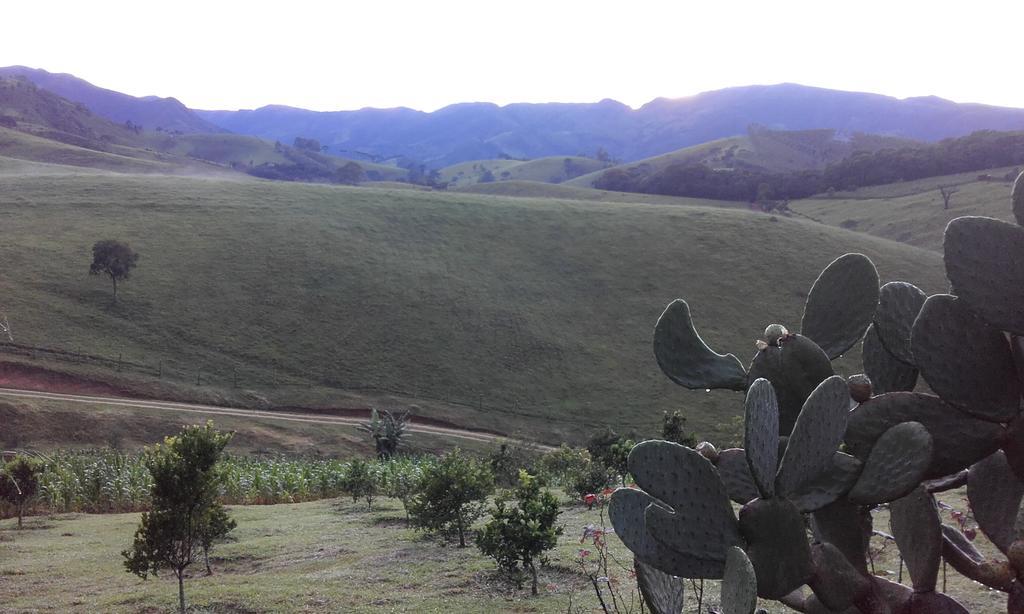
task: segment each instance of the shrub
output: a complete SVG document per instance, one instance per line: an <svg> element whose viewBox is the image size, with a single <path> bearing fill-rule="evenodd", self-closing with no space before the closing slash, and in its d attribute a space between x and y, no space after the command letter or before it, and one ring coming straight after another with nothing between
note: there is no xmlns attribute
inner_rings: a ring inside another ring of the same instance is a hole
<svg viewBox="0 0 1024 614"><path fill-rule="evenodd" d="M7 464L0 473L0 497L16 508L18 520L18 528L22 529L22 519L25 506L35 498L39 489L39 478L42 468L38 462L28 457L19 455Z"/></svg>
<svg viewBox="0 0 1024 614"><path fill-rule="evenodd" d="M537 595L537 573L535 559L556 546L558 537L562 532L562 527L555 525L559 512L556 497L548 491L541 491L539 479L522 469L519 474L519 485L511 492L506 491L498 497L491 513L492 517L476 538L476 544L483 553L495 559L501 569L520 578L519 570L530 572L532 580L531 593ZM514 498L515 504L509 505Z"/></svg>
<svg viewBox="0 0 1024 614"><path fill-rule="evenodd" d="M663 412L663 419L661 433L661 439L681 444L690 447L695 447L697 440L695 436L691 433L687 433L685 429L686 419L677 409L670 414L668 411Z"/></svg>
<svg viewBox="0 0 1024 614"><path fill-rule="evenodd" d="M514 442L502 441L498 448L489 455L488 459L496 484L500 487L511 488L518 484L520 470L525 469L530 472L536 474L536 467L539 457L538 451L520 442Z"/></svg>
<svg viewBox="0 0 1024 614"><path fill-rule="evenodd" d="M387 496L400 500L405 511L407 524L410 520L410 506L414 497L419 490L423 474L423 468L432 461L426 458L418 459L400 458L391 460L383 465L382 482L384 491Z"/></svg>
<svg viewBox="0 0 1024 614"><path fill-rule="evenodd" d="M454 532L458 535L459 547L466 547L465 534L474 521L482 515L486 499L494 490L494 480L490 468L484 463L470 458L457 449L444 456L436 463L424 468L419 491L412 499L409 509L414 525L424 530L440 532L447 536Z"/></svg>
<svg viewBox="0 0 1024 614"><path fill-rule="evenodd" d="M584 500L586 495L600 493L615 479L610 470L596 461L589 461L583 465L575 469L569 477L569 482L565 487L569 494L579 501Z"/></svg>
<svg viewBox="0 0 1024 614"><path fill-rule="evenodd" d="M370 509L373 499L379 492L381 484L379 465L363 459L355 459L346 466L342 477L342 489L351 496L354 503L363 497Z"/></svg>

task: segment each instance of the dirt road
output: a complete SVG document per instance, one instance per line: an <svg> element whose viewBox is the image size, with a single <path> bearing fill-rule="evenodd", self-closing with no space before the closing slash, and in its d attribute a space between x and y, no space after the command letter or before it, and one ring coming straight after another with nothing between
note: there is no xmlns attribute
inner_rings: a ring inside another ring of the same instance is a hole
<svg viewBox="0 0 1024 614"><path fill-rule="evenodd" d="M209 415L218 415L292 422L298 422L331 425L343 425L356 426L366 421L361 418L311 414L313 413L281 412L213 406L166 401L143 400L119 397L110 397L74 394L68 394L6 388L0 388L0 398L33 399L133 408L138 410L186 412ZM497 435L439 426L411 423L407 427L410 432L426 433L486 443L507 439ZM540 449L551 449L547 446L530 443Z"/></svg>

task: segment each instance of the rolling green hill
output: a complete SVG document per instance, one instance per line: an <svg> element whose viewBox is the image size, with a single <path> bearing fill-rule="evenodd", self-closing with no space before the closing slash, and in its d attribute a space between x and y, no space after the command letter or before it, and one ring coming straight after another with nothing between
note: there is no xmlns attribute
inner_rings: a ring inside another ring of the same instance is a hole
<svg viewBox="0 0 1024 614"><path fill-rule="evenodd" d="M702 333L715 348L748 358L766 322L796 323L806 291L822 267L845 251L862 251L877 260L883 279L910 278L932 292L945 288L940 257L935 253L814 223L728 209L570 201L220 179L121 175L27 175L5 175L0 204L7 240L0 246L2 311L9 316L19 343L108 357L108 370L90 363L63 365L98 375L156 381L157 364L163 379L229 398L266 398L275 404L420 406L422 415L555 441L578 440L604 423L651 434L663 410L683 408L696 432L712 435L716 424L735 414L742 400L736 394L690 392L674 386L657 369L650 348L652 327L666 303L686 296ZM107 280L87 276L91 244L106 237L128 241L141 255L140 264L113 304Z"/></svg>
<svg viewBox="0 0 1024 614"><path fill-rule="evenodd" d="M495 160L480 160L464 162L440 169L440 180L448 183L450 188L462 188L476 184L505 181L530 181L555 184L608 167L605 163L595 159L576 156L555 156L526 161L501 159Z"/></svg>
<svg viewBox="0 0 1024 614"><path fill-rule="evenodd" d="M146 131L134 123L118 124L93 113L82 104L69 101L24 79L0 77L0 156L25 160L125 172L218 172L229 169L250 172L255 169L271 169L259 175L332 181L336 172L352 161L270 142L255 137L221 133L195 133L183 134L166 131ZM359 163L368 180L399 180L407 177L407 171L396 167L369 163Z"/></svg>
<svg viewBox="0 0 1024 614"><path fill-rule="evenodd" d="M672 165L679 164L687 166L704 165L714 169L756 169L773 172L821 169L848 156L856 151L872 151L883 148L913 145L915 141L877 135L857 133L847 137L828 129L791 131L772 130L752 125L745 135L721 139L677 150L669 153L614 167L616 169L649 176ZM584 187L592 187L605 171L601 170L569 180L569 184Z"/></svg>
<svg viewBox="0 0 1024 614"><path fill-rule="evenodd" d="M489 183L479 183L460 188L458 192L473 194L512 197L592 201L612 203L657 204L739 208L747 209L746 204L727 201L633 193L627 193L531 181L519 181L511 180Z"/></svg>
<svg viewBox="0 0 1024 614"><path fill-rule="evenodd" d="M980 172L959 174L858 189L853 192L842 192L794 202L790 206L795 211L827 224L941 252L943 233L948 222L957 217L967 215L981 215L1012 221L1009 199L1012 183L1004 179L1009 175L1015 175L1015 169L1001 168ZM944 202L939 190L939 186L954 186L958 191L951 197L949 210L944 209Z"/></svg>

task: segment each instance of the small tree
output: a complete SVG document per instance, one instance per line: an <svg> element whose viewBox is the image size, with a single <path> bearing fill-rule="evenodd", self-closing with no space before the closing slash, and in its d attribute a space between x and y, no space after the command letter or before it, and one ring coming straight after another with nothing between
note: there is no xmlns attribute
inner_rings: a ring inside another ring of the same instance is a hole
<svg viewBox="0 0 1024 614"><path fill-rule="evenodd" d="M398 458L389 460L383 467L382 479L385 495L400 500L405 511L407 524L410 524L410 506L414 497L419 490L423 472L423 466L431 461L425 459Z"/></svg>
<svg viewBox="0 0 1024 614"><path fill-rule="evenodd" d="M393 414L387 410L379 411L372 408L370 421L359 425L358 429L370 434L374 440L377 455L379 459L384 460L391 458L396 454L405 436L410 415L409 411Z"/></svg>
<svg viewBox="0 0 1024 614"><path fill-rule="evenodd" d="M348 463L341 478L341 488L352 497L354 503L361 498L365 499L369 509L372 509L372 501L380 489L381 477L376 464L358 458Z"/></svg>
<svg viewBox="0 0 1024 614"><path fill-rule="evenodd" d="M38 493L38 478L42 468L38 462L28 457L19 455L7 464L0 473L0 497L16 508L18 520L18 530L22 528L23 513L26 505L32 501Z"/></svg>
<svg viewBox="0 0 1024 614"><path fill-rule="evenodd" d="M90 275L96 275L103 274L109 276L113 285L114 302L117 298L117 287L118 281L128 280L132 269L136 266L140 254L133 251L128 244L115 240L109 239L96 242L92 248L93 260L89 270Z"/></svg>
<svg viewBox="0 0 1024 614"><path fill-rule="evenodd" d="M944 210L948 210L952 196L959 191L959 188L952 186L939 186L939 191L944 203Z"/></svg>
<svg viewBox="0 0 1024 614"><path fill-rule="evenodd" d="M236 525L219 510L215 499L224 478L216 465L232 435L218 432L209 421L205 426L187 426L177 436L165 438L164 442L146 450L145 464L153 479L151 495L152 510L143 514L131 548L122 552L126 570L145 579L151 574L155 576L162 569L172 569L178 580L180 613L185 614L184 572L203 553L206 559L211 545Z"/></svg>
<svg viewBox="0 0 1024 614"><path fill-rule="evenodd" d="M490 468L484 463L465 456L460 450L456 449L442 457L438 462L424 469L419 492L412 500L409 509L414 525L425 530L442 532L446 535L457 533L460 547L466 547L465 534L474 521L482 515L487 497L493 492L494 483Z"/></svg>
<svg viewBox="0 0 1024 614"><path fill-rule="evenodd" d="M491 519L476 537L476 544L483 553L495 559L500 568L519 577L518 570L529 571L532 577L531 594L537 595L538 578L535 560L557 545L557 540L563 529L555 524L559 513L557 498L547 490L542 491L538 479L522 469L519 474L519 483L513 492L505 492L496 499ZM515 498L515 505L508 504Z"/></svg>
<svg viewBox="0 0 1024 614"><path fill-rule="evenodd" d="M226 509L219 503L214 503L208 511L200 533L200 538L203 554L204 563L207 575L213 574L209 561L209 552L215 543L224 539L237 525L236 521L228 516Z"/></svg>
<svg viewBox="0 0 1024 614"><path fill-rule="evenodd" d="M671 413L664 411L661 433L661 439L678 443L693 448L697 442L694 435L685 431L686 419L677 409Z"/></svg>

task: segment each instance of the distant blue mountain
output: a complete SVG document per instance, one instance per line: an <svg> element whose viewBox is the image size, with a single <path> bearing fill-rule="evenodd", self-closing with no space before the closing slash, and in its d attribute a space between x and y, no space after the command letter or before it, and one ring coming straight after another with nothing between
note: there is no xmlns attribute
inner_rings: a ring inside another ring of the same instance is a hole
<svg viewBox="0 0 1024 614"><path fill-rule="evenodd" d="M82 103L94 113L120 124L130 121L149 130L160 129L185 133L200 133L223 132L223 129L201 118L175 98L137 97L98 87L70 74L56 73L20 66L0 67L0 77L25 77L37 86L74 102Z"/></svg>
<svg viewBox="0 0 1024 614"><path fill-rule="evenodd" d="M1024 130L1024 109L957 103L934 97L900 99L874 94L848 92L790 84L728 88L679 99L658 98L636 110L611 100L590 104L541 103L500 106L488 103L463 103L427 113L405 108L323 112L276 106L240 111L197 111L199 116L228 130L288 142L296 136L315 138L335 153L363 152L383 157L408 157L438 167L466 160L501 157L534 158L555 155L592 154L600 147L626 162L745 132L752 123L779 130L830 128L843 133L865 132L928 141L968 134L979 129Z"/></svg>

